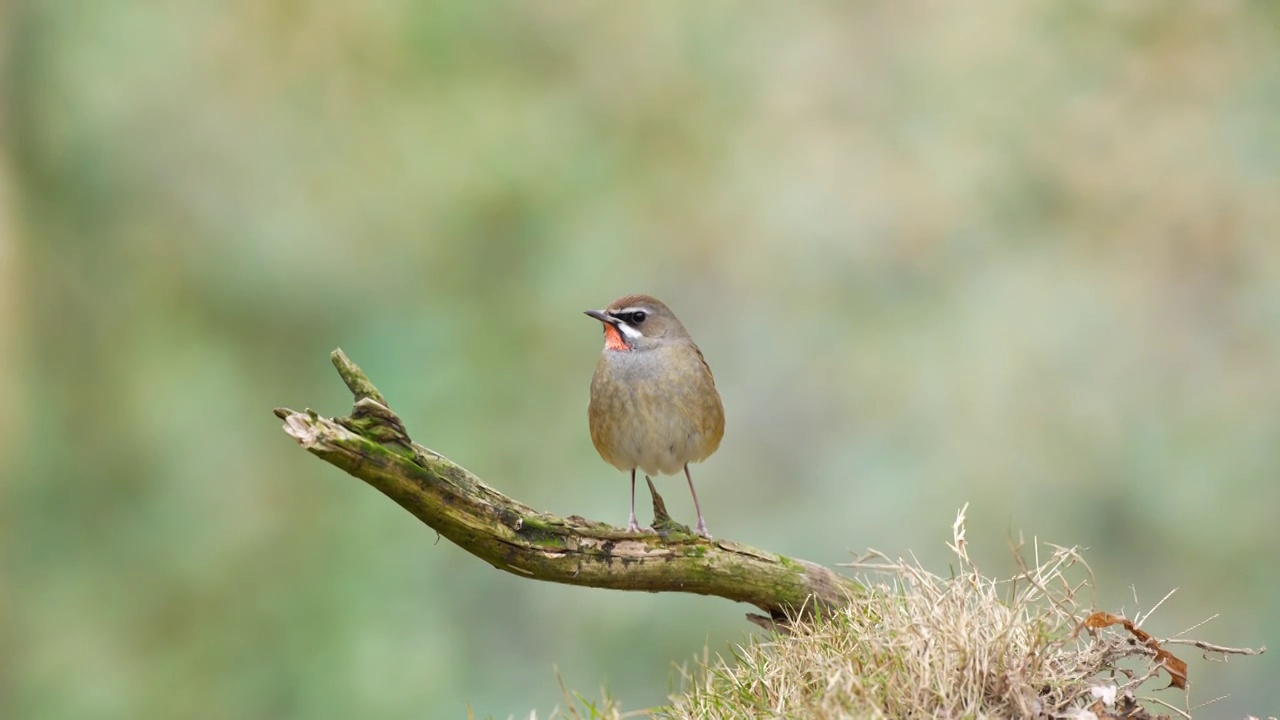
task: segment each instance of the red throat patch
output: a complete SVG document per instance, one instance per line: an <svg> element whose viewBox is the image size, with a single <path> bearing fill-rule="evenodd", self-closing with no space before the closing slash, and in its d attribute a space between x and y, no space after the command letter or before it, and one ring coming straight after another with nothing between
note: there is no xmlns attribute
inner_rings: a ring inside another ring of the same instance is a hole
<svg viewBox="0 0 1280 720"><path fill-rule="evenodd" d="M605 344L605 348L609 350L622 351L628 351L632 348L625 340L618 328L611 324L604 324Z"/></svg>

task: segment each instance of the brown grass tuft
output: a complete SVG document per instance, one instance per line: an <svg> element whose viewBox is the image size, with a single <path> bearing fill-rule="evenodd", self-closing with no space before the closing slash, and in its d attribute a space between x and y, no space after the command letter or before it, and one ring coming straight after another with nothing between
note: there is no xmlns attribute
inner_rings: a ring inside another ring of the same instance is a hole
<svg viewBox="0 0 1280 720"><path fill-rule="evenodd" d="M1094 587L1092 572L1076 549L1033 543L1030 548L1014 548L1021 570L1010 579L996 580L982 575L969 559L965 537L965 506L957 515L950 547L957 561L953 576L944 578L925 571L915 560L895 559L874 552L850 565L863 574L868 590L834 613L791 625L790 630L732 648L728 657L702 658L692 671L681 669L685 694L650 712L651 717L708 719L758 717L810 718L1013 717L1150 718L1149 705L1189 718L1192 710L1186 694L1170 691L1178 705L1137 693L1168 684L1172 676L1159 659L1168 662L1171 646L1192 645L1210 654L1255 654L1266 650L1226 648L1188 639L1133 641L1133 630L1150 616L1149 612L1132 618L1128 632L1122 625L1097 629L1083 625L1092 604L1079 598ZM580 716L573 708L562 717L624 718L616 703L608 701Z"/></svg>

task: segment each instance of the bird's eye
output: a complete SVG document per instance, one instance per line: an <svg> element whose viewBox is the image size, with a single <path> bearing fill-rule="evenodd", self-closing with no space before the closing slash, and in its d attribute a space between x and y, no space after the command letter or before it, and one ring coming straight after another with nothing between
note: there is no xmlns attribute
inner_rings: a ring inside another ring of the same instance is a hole
<svg viewBox="0 0 1280 720"><path fill-rule="evenodd" d="M648 315L643 311L636 311L630 314L630 322L635 325L642 324Z"/></svg>

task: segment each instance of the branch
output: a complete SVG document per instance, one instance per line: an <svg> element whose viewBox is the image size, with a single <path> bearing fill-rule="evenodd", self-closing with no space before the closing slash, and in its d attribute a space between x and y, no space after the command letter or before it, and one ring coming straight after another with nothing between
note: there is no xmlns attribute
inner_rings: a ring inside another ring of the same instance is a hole
<svg viewBox="0 0 1280 720"><path fill-rule="evenodd" d="M843 606L861 587L854 581L814 563L785 557L730 541L704 539L668 518L660 496L649 483L655 506L655 531L636 534L579 516L559 517L530 507L496 491L461 466L410 440L402 423L363 372L339 348L331 359L356 400L352 413L348 418L325 418L310 410L299 412L279 407L274 413L285 421L284 430L306 450L374 487L450 541L501 570L526 577L565 584L636 591L696 593L749 603L766 612L767 618L748 614L748 619L767 627L818 607Z"/></svg>

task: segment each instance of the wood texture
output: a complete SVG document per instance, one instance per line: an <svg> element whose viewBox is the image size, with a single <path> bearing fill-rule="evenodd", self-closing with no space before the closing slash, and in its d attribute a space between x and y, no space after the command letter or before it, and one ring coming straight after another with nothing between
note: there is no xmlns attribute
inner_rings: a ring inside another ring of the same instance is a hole
<svg viewBox="0 0 1280 720"><path fill-rule="evenodd" d="M497 568L523 577L565 584L636 591L697 593L748 603L762 610L768 617L747 616L760 625L785 624L788 619L820 607L843 604L861 588L855 581L814 563L786 557L727 540L705 540L670 519L651 484L655 508L655 532L633 534L607 524L575 516L561 517L536 510L498 492L461 466L410 440L401 422L371 382L339 349L332 354L333 362L356 400L351 417L326 419L312 411L298 412L280 407L274 413L284 421L284 430L308 451L377 489L451 542Z"/></svg>

